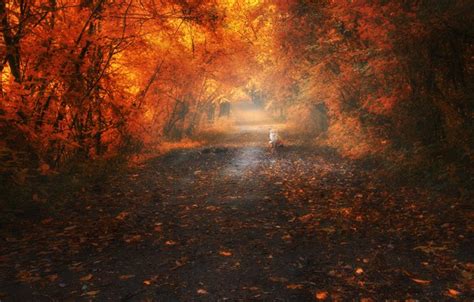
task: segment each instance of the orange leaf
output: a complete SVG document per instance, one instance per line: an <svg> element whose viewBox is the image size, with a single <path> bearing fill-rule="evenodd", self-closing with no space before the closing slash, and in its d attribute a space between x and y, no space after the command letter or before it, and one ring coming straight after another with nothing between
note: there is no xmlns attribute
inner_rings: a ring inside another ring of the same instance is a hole
<svg viewBox="0 0 474 302"><path fill-rule="evenodd" d="M412 278L411 278L414 282L425 285L429 284L431 281L427 280Z"/></svg>
<svg viewBox="0 0 474 302"><path fill-rule="evenodd" d="M143 281L143 284L148 286L152 284L152 283L157 281L159 276L157 275L153 276L150 279L146 280Z"/></svg>
<svg viewBox="0 0 474 302"><path fill-rule="evenodd" d="M308 222L312 219L313 219L315 215L311 213L309 214L307 214L300 217L297 219L303 223L307 223Z"/></svg>
<svg viewBox="0 0 474 302"><path fill-rule="evenodd" d="M48 224L52 222L53 220L53 218L45 218L47 219L43 219L41 222L41 224Z"/></svg>
<svg viewBox="0 0 474 302"><path fill-rule="evenodd" d="M449 296L456 297L461 294L461 292L454 289L448 289L447 293Z"/></svg>
<svg viewBox="0 0 474 302"><path fill-rule="evenodd" d="M315 298L318 300L325 300L328 296L328 292L326 291L319 291L315 293Z"/></svg>
<svg viewBox="0 0 474 302"><path fill-rule="evenodd" d="M302 289L303 287L303 285L299 284L290 284L286 286L288 289Z"/></svg>
<svg viewBox="0 0 474 302"><path fill-rule="evenodd" d="M93 277L93 275L91 274L89 274L80 278L80 281L88 281L92 279Z"/></svg>
<svg viewBox="0 0 474 302"><path fill-rule="evenodd" d="M135 275L123 275L119 276L119 279L122 280L127 280L131 278L135 277Z"/></svg>
<svg viewBox="0 0 474 302"><path fill-rule="evenodd" d="M115 218L118 220L124 220L129 214L128 212L124 211L123 211L119 213Z"/></svg>
<svg viewBox="0 0 474 302"><path fill-rule="evenodd" d="M51 274L53 275L48 275L47 278L50 282L54 282L55 281L60 277L56 274Z"/></svg>
<svg viewBox="0 0 474 302"><path fill-rule="evenodd" d="M138 235L125 235L124 237L124 241L127 243L132 243L139 242L141 239L141 235L137 234Z"/></svg>
<svg viewBox="0 0 474 302"><path fill-rule="evenodd" d="M233 255L232 254L232 253L228 251L219 251L219 255L228 257Z"/></svg>
<svg viewBox="0 0 474 302"><path fill-rule="evenodd" d="M90 296L94 296L98 294L100 291L101 290L96 290L94 291L90 291L85 293L84 295Z"/></svg>

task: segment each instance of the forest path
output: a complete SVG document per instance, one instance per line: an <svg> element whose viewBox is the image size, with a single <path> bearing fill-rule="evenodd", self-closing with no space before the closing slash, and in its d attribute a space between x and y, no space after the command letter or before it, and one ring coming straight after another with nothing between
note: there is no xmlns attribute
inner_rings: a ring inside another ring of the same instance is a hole
<svg viewBox="0 0 474 302"><path fill-rule="evenodd" d="M305 301L332 299L375 301L386 299L410 299L445 300L450 297L473 298L467 289L472 283L472 251L468 234L469 222L462 213L465 206L456 198L414 187L396 187L381 181L352 161L343 159L329 150L290 145L276 154L270 154L267 147L267 124L239 125L236 131L225 136L221 144L196 149L176 150L132 169L125 175L117 175L77 196L77 203L64 211L63 216L49 219L17 236L7 238L1 248L0 301L65 301L69 300L126 301Z"/></svg>

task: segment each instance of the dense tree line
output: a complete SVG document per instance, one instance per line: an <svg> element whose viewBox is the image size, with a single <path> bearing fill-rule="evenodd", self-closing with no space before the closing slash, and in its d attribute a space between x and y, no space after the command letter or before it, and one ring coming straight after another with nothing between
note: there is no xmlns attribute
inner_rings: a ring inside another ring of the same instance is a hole
<svg viewBox="0 0 474 302"><path fill-rule="evenodd" d="M2 173L18 177L31 170L45 172L72 160L113 156L117 154L135 152L166 137L177 139L192 135L219 100L245 93L262 107L293 111L300 116L324 104L329 110L330 120L328 142L350 155L360 156L390 149L400 150L428 146L433 150L449 150L454 157L471 158L473 145L472 44L472 1L386 1L382 0L324 1L297 0L285 1L230 0L226 1L170 0L163 1L107 0L10 0L0 2L1 42L0 56L1 88L0 120Z"/></svg>
<svg viewBox="0 0 474 302"><path fill-rule="evenodd" d="M472 14L473 4L469 1L360 1L281 1L279 11L285 11L276 22L276 47L280 60L284 62L280 67L281 77L286 79L277 96L279 101L291 107L296 102L311 104L323 101L330 107L333 119L333 131L330 137L336 145L362 155L383 150L390 146L399 149L428 146L433 150L442 150L455 156L472 157L473 135L473 46Z"/></svg>

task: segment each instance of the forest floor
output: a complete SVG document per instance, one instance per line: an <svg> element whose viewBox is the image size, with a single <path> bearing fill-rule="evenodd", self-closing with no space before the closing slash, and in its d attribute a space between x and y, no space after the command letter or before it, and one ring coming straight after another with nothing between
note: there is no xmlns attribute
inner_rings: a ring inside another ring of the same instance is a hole
<svg viewBox="0 0 474 302"><path fill-rule="evenodd" d="M431 301L472 300L474 261L473 257L471 200L458 192L441 192L420 184L407 186L381 179L356 161L344 159L331 150L291 144L271 155L266 145L268 125L241 125L238 131L227 134L221 142L198 148L175 150L129 169L127 173L114 175L104 181L73 195L74 202L53 216L2 237L0 247L0 301L7 301L258 301L285 301L346 300L377 301L387 299Z"/></svg>

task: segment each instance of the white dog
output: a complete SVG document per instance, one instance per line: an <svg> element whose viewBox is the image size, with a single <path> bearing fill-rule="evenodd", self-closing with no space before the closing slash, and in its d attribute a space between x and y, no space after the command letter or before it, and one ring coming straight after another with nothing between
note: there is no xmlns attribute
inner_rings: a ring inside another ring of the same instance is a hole
<svg viewBox="0 0 474 302"><path fill-rule="evenodd" d="M271 149L273 153L275 151L278 144L278 134L276 130L270 129L269 134L269 144L271 145Z"/></svg>

